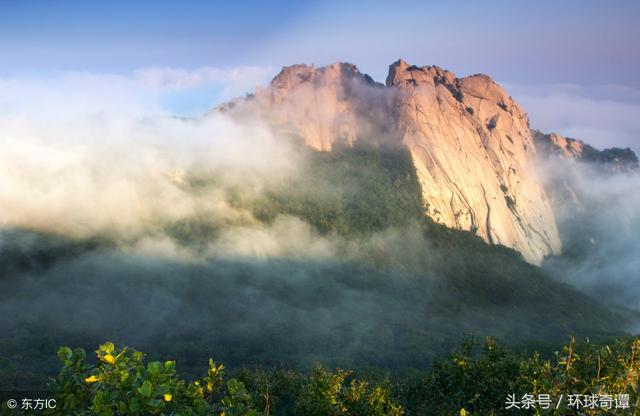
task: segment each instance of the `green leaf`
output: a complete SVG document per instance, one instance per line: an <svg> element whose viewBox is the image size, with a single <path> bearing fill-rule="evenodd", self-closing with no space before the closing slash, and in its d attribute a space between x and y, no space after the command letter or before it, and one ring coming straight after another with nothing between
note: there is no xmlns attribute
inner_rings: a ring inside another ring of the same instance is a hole
<svg viewBox="0 0 640 416"><path fill-rule="evenodd" d="M80 348L77 348L73 350L73 355L74 353L77 362L79 362L84 361L86 357L86 353L84 349Z"/></svg>
<svg viewBox="0 0 640 416"><path fill-rule="evenodd" d="M71 349L69 347L63 346L64 347L60 347L57 353L58 356L61 361L67 361L71 359L73 353Z"/></svg>
<svg viewBox="0 0 640 416"><path fill-rule="evenodd" d="M235 379L230 379L227 383L227 388L228 390L231 395L235 395L240 389L240 387L239 382Z"/></svg>
<svg viewBox="0 0 640 416"><path fill-rule="evenodd" d="M106 354L111 354L114 352L115 348L114 344L110 342L108 342L100 346L98 351L103 353Z"/></svg>
<svg viewBox="0 0 640 416"><path fill-rule="evenodd" d="M147 369L150 375L155 377L159 375L161 372L162 367L160 362L155 361L153 362L149 362L147 366Z"/></svg>
<svg viewBox="0 0 640 416"><path fill-rule="evenodd" d="M139 412L141 408L140 403L139 401L134 399L130 401L128 407L131 413L135 414Z"/></svg>
<svg viewBox="0 0 640 416"><path fill-rule="evenodd" d="M150 407L155 408L161 407L163 402L157 399L151 399L147 401L147 405Z"/></svg>
<svg viewBox="0 0 640 416"><path fill-rule="evenodd" d="M142 386L138 388L138 392L143 396L146 397L150 397L152 392L152 385L150 381L149 380L145 380L142 385Z"/></svg>

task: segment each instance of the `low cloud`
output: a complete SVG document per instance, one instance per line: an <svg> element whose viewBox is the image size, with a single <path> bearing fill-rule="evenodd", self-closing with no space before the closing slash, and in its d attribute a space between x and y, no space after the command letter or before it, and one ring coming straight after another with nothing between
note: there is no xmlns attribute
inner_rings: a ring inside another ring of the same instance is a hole
<svg viewBox="0 0 640 416"><path fill-rule="evenodd" d="M470 254L460 248L434 247L419 224L410 223L346 235L328 231L323 233L295 215L285 215L265 197L269 190L286 189L281 197L299 194L290 202L295 209L316 209L319 198L360 198L353 180L309 181L311 154L290 143L256 118L243 118L242 124L218 113L192 121L176 118L163 105L161 91L197 84L200 80L172 81L159 77L148 85L134 77L68 74L51 83L41 80L1 80L0 102L0 264L5 272L0 278L0 295L8 294L0 304L0 329L7 336L2 353L9 357L26 357L16 368L32 368L30 357L66 344L91 347L108 339L172 357L184 363L205 362L210 354L230 364L281 363L306 366L320 357L339 365L423 366L466 333L492 334L512 340L533 336L550 339L566 333L566 319L584 334L594 322L581 323L583 308L549 322L540 318L539 303L549 299L547 290L558 289L558 296L579 294L553 285L542 273L507 253L498 256L508 263L523 268L537 283L515 278L493 265L487 252L473 251L481 258L478 263L462 261ZM353 175L367 178L376 169L363 162ZM467 249L486 248L480 240L469 239ZM54 372L58 365L52 352L49 367L37 371ZM537 288L523 300L520 293ZM257 205L270 215L259 216ZM513 318L505 324L506 312Z"/></svg>
<svg viewBox="0 0 640 416"><path fill-rule="evenodd" d="M219 218L234 218L244 215L229 209L224 190L227 186L242 188L244 193L258 192L261 186L290 174L297 166L297 156L285 141L277 139L268 127L256 120L237 123L217 113L200 120L182 120L171 116L159 103L162 94L152 93L131 78L85 74L66 74L51 83L41 80L0 80L0 108L0 224L85 236L106 231L130 233L161 221L175 221L205 211L215 212ZM186 175L217 177L218 186L207 188L207 193L188 191Z"/></svg>
<svg viewBox="0 0 640 416"><path fill-rule="evenodd" d="M555 275L602 302L615 306L640 310L640 257L637 252L640 245L640 195L637 191L640 187L640 173L634 172L611 174L594 165L563 160L550 160L544 164L545 177L562 237L565 252L563 257L548 259L546 265Z"/></svg>
<svg viewBox="0 0 640 416"><path fill-rule="evenodd" d="M71 115L75 117L77 113L106 112L146 115L159 113L173 115L198 116L221 102L252 92L259 86L267 83L274 73L273 68L248 66L223 69L212 67L203 67L191 69L164 67L153 67L143 68L130 74L99 73L76 71L55 73L44 76L25 76L9 78L0 78L0 111L5 114L25 113L47 115L54 119Z"/></svg>
<svg viewBox="0 0 640 416"><path fill-rule="evenodd" d="M256 86L264 84L273 73L274 69L267 67L257 67L251 66L247 67L225 69L210 67L203 67L190 70L178 68L164 67L152 67L146 68L136 71L134 79L144 85L156 88L171 88L175 89L200 87L210 84L219 84L225 86L225 88L242 88L248 91L252 91Z"/></svg>
<svg viewBox="0 0 640 416"><path fill-rule="evenodd" d="M630 147L638 153L640 146L640 90L631 87L615 85L585 86L569 84L561 84L534 86L526 86L505 84L506 88L529 114L532 128L548 132L554 132L567 136L581 139L597 148L622 147Z"/></svg>

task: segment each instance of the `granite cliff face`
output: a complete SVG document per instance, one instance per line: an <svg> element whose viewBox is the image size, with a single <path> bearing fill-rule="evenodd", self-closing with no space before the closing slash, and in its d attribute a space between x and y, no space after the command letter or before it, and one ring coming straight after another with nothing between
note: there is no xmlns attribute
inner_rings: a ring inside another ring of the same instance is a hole
<svg viewBox="0 0 640 416"><path fill-rule="evenodd" d="M527 116L502 88L485 75L476 75L459 79L450 72L436 67L416 67L399 60L391 66L386 86L396 90L394 114L405 143L411 151L421 182L428 215L449 226L474 231L490 243L508 246L520 251L529 262L539 263L545 255L560 252L560 242L553 214L534 169L535 151L529 130Z"/></svg>
<svg viewBox="0 0 640 416"><path fill-rule="evenodd" d="M529 262L539 264L546 255L560 252L560 242L554 216L534 168L536 155L527 116L499 85L484 74L457 79L453 73L434 66L417 67L400 60L391 65L385 85L377 83L350 64L340 63L320 68L304 65L285 67L266 88L257 90L255 95L223 105L218 110L237 114L249 112L260 115L280 133L296 137L317 150L326 151L337 145L351 145L357 140L404 145L410 150L419 178L427 214L435 220L448 226L473 232L493 244L502 244L520 251Z"/></svg>
<svg viewBox="0 0 640 416"><path fill-rule="evenodd" d="M352 145L357 138L371 140L380 140L393 130L388 105L388 92L383 84L375 83L370 77L361 73L353 64L338 63L320 68L307 65L296 65L284 68L271 82L267 88L259 88L254 95L222 106L221 111L232 111L239 108L259 113L278 133L298 137L310 146L318 150L329 151L336 143Z"/></svg>

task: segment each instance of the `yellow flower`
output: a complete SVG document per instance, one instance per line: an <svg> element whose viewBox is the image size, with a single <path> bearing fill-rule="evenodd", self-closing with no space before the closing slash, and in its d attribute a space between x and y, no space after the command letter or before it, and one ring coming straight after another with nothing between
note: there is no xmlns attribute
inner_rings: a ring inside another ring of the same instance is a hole
<svg viewBox="0 0 640 416"><path fill-rule="evenodd" d="M85 378L84 382L85 381L87 383L93 383L99 381L99 377L92 375L92 376Z"/></svg>
<svg viewBox="0 0 640 416"><path fill-rule="evenodd" d="M213 384L210 380L207 384L207 390L210 392L214 391L213 390Z"/></svg>
<svg viewBox="0 0 640 416"><path fill-rule="evenodd" d="M115 357L110 354L107 354L102 357L101 356L101 360L111 365L114 365L116 361Z"/></svg>
<svg viewBox="0 0 640 416"><path fill-rule="evenodd" d="M172 400L172 395L168 393L167 393L163 395L164 401L169 402Z"/></svg>

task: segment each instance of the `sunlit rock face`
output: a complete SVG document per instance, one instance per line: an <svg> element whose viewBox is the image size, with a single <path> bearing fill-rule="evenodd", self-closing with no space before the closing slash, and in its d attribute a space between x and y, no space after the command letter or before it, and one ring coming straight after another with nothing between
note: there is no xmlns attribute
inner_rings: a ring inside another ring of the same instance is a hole
<svg viewBox="0 0 640 416"><path fill-rule="evenodd" d="M416 67L399 60L390 67L387 86L397 90L394 108L394 117L403 133L403 141L411 150L421 183L428 214L435 220L456 228L473 231L490 243L508 246L520 251L527 260L538 264L545 255L560 252L560 243L553 213L534 169L535 153L525 112L495 82L485 75L476 75L459 79L450 72L437 67Z"/></svg>
<svg viewBox="0 0 640 416"><path fill-rule="evenodd" d="M286 67L275 77L267 88L257 90L253 99L260 111L279 132L298 136L310 146L318 150L329 151L336 143L352 145L357 138L373 140L380 139L393 129L387 106L387 91L383 84L375 83L370 77L361 73L353 64L337 63L322 68L306 65L297 65Z"/></svg>
<svg viewBox="0 0 640 416"><path fill-rule="evenodd" d="M391 65L385 85L377 83L350 64L339 63L320 68L304 65L285 67L266 88L257 90L255 95L220 107L220 111L231 111L240 107L261 114L277 131L298 137L314 149L328 151L338 144L352 145L358 139L406 145L411 152L421 185L426 212L433 219L448 226L473 232L492 244L500 244L516 249L531 263L539 264L545 255L560 252L560 242L554 216L534 168L535 151L526 113L512 100L504 90L485 74L456 79L453 73L434 66L422 67L412 66L401 60Z"/></svg>

